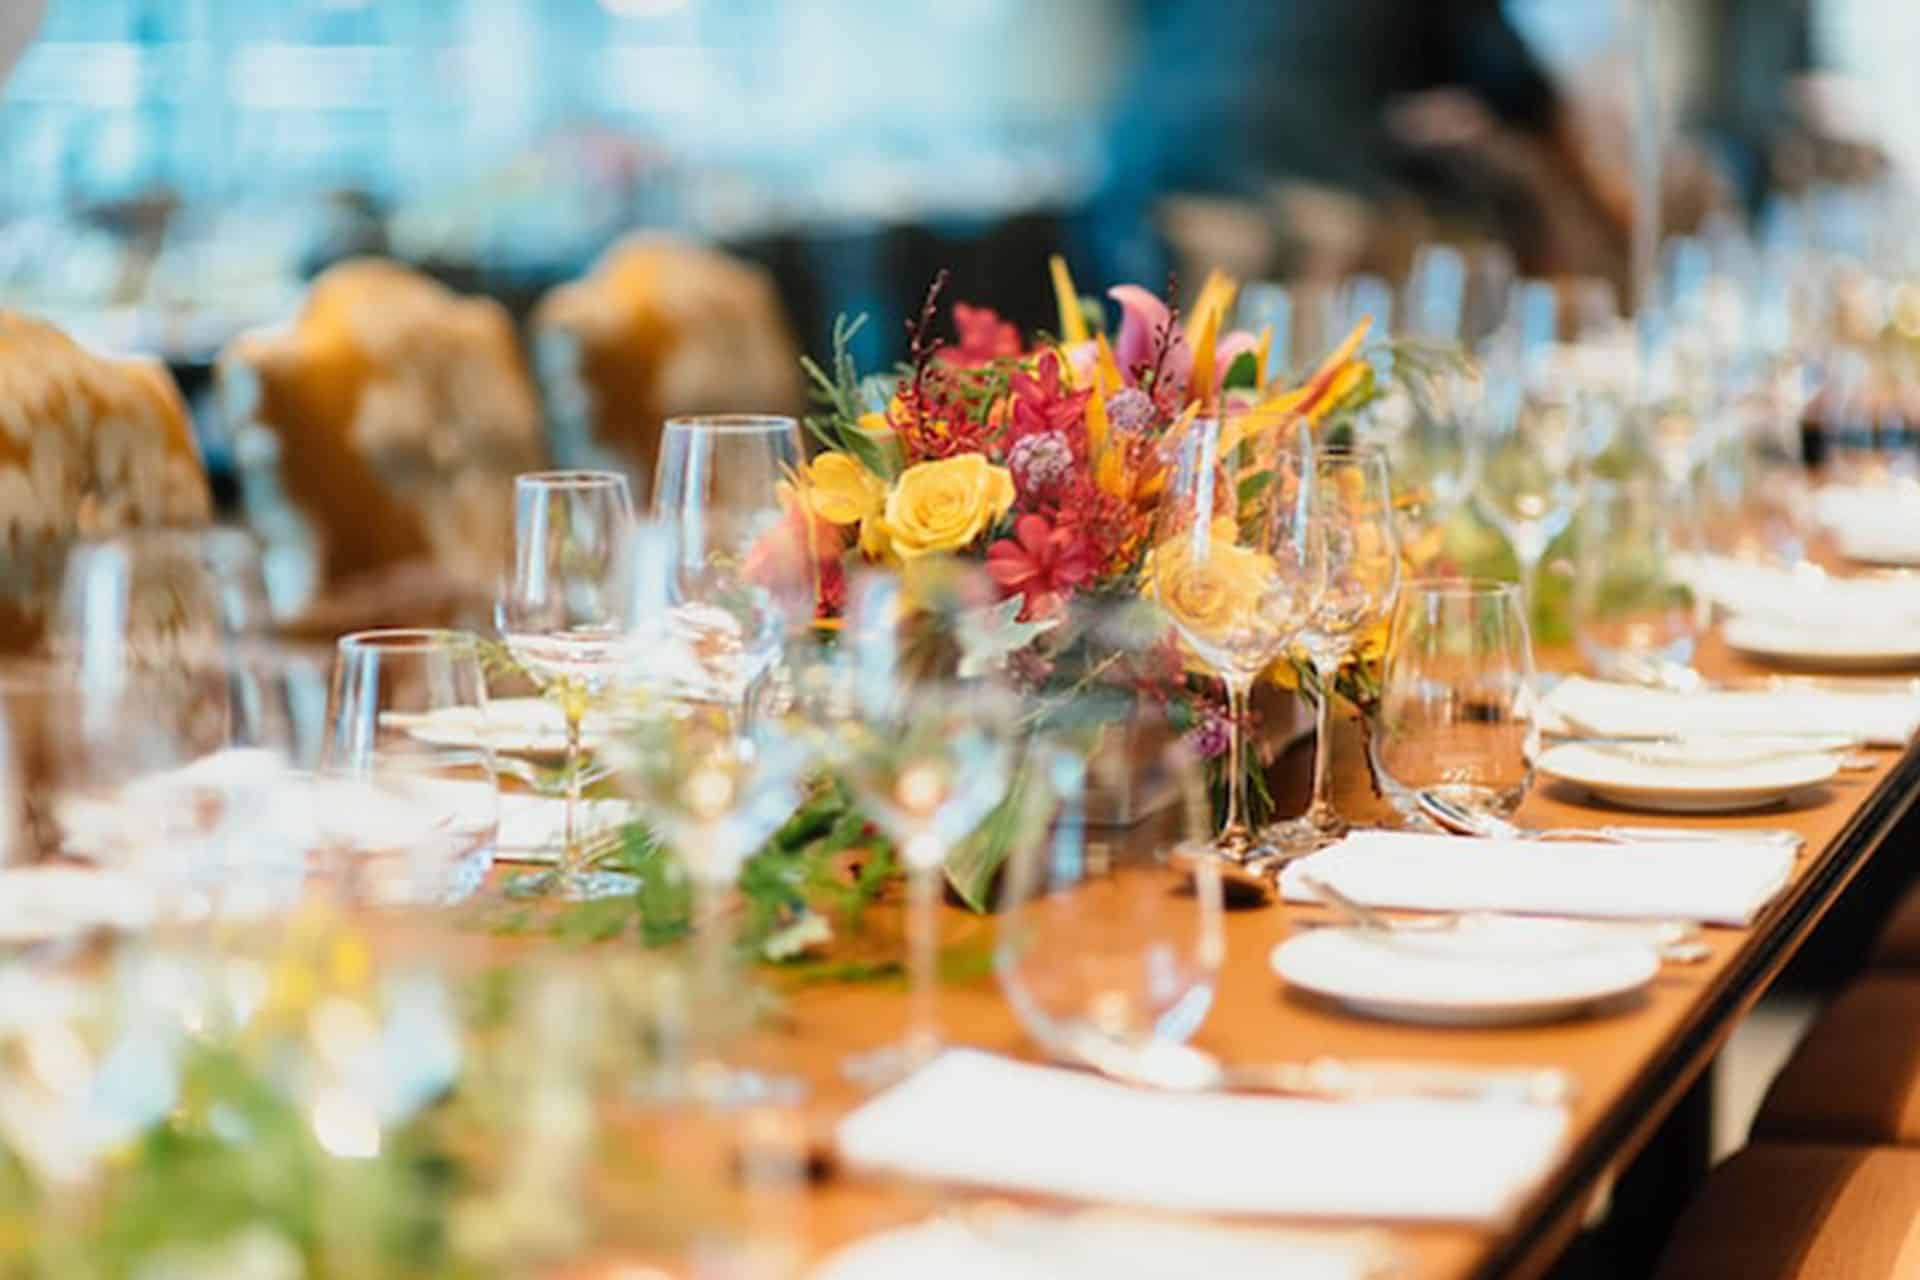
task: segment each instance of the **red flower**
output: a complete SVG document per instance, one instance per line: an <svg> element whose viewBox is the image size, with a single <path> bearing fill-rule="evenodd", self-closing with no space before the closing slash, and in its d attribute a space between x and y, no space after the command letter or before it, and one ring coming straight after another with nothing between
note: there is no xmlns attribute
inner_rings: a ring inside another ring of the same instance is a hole
<svg viewBox="0 0 1920 1280"><path fill-rule="evenodd" d="M1008 595L1018 594L1025 599L1020 617L1027 620L1052 614L1074 590L1091 581L1096 567L1093 552L1082 532L1076 527L1054 525L1042 515L1026 514L1016 521L1013 537L996 541L987 549L987 572Z"/></svg>
<svg viewBox="0 0 1920 1280"><path fill-rule="evenodd" d="M1083 455L1085 447L1085 411L1092 390L1069 391L1062 386L1061 363L1056 353L1049 351L1040 356L1032 375L1020 369L1013 372L1009 381L1012 403L1011 439L1017 441L1025 436L1057 431L1072 444L1077 457Z"/></svg>
<svg viewBox="0 0 1920 1280"><path fill-rule="evenodd" d="M956 303L953 308L953 318L958 340L956 344L941 347L935 354L935 359L946 365L967 368L988 364L1000 359L1017 358L1023 354L1023 344L1017 327L1010 322L1003 321L993 309Z"/></svg>

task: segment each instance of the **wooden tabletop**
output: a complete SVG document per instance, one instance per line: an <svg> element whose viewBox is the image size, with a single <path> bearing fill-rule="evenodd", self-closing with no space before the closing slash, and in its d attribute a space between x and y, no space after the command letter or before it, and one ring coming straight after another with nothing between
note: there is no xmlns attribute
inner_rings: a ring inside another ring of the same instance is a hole
<svg viewBox="0 0 1920 1280"><path fill-rule="evenodd" d="M1365 1020L1291 994L1266 966L1270 949L1321 909L1286 904L1229 913L1228 954L1215 1003L1195 1042L1229 1060L1266 1061L1325 1055L1563 1068L1577 1081L1567 1143L1551 1174L1511 1223L1498 1231L1454 1226L1395 1228L1385 1234L1406 1251L1410 1274L1427 1280L1540 1275L1567 1244L1606 1177L1634 1154L1713 1059L1721 1045L1920 792L1920 748L1875 751L1873 769L1847 772L1784 809L1709 819L1620 816L1620 820L1733 827L1792 827L1806 838L1791 884L1752 927L1708 929L1711 957L1702 964L1664 967L1645 998L1594 1016L1545 1026L1502 1029L1432 1029ZM834 1069L844 1054L901 1025L904 997L896 990L864 985L810 987L791 996L777 1041L766 1046L784 1068L814 1081L823 1125L859 1100ZM943 1202L938 1192L864 1180L841 1171L807 1194L791 1221L803 1252L816 1255L875 1229L908 1220ZM941 1018L947 1040L1024 1057L1034 1053L992 978L942 988ZM1520 820L1537 825L1590 825L1603 814L1554 787L1542 785L1525 801ZM1349 812L1372 812L1358 761L1342 761L1343 801ZM953 910L946 924L948 941L991 938L992 922ZM1712 675L1750 674L1754 670L1712 645L1699 664ZM1276 1153L1276 1159L1312 1159L1300 1153Z"/></svg>

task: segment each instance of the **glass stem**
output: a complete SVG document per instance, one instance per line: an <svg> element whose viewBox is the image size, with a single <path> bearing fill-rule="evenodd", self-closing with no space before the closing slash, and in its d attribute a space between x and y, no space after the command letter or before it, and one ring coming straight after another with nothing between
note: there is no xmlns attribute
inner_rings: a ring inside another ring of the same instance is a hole
<svg viewBox="0 0 1920 1280"><path fill-rule="evenodd" d="M1316 660L1312 664L1318 686L1318 696L1316 700L1316 733L1311 780L1311 797L1306 817L1316 826L1324 825L1323 820L1336 816L1331 796L1331 751L1333 683L1337 672L1337 666L1330 669L1326 663Z"/></svg>
<svg viewBox="0 0 1920 1280"><path fill-rule="evenodd" d="M936 1004L938 983L939 933L938 907L943 877L943 859L911 867L908 876L908 971L911 1004L905 1049L911 1065L930 1057L940 1044Z"/></svg>
<svg viewBox="0 0 1920 1280"><path fill-rule="evenodd" d="M568 688L564 693L563 707L566 733L565 767L565 794L563 816L563 847L560 865L563 879L571 878L584 872L577 830L577 815L581 799L583 710L574 690Z"/></svg>
<svg viewBox="0 0 1920 1280"><path fill-rule="evenodd" d="M695 873L692 878L692 922L696 960L693 996L688 1008L694 1088L698 1090L711 1084L719 1068L726 1036L721 1021L736 1003L729 998L728 984L735 943L726 906L729 883Z"/></svg>
<svg viewBox="0 0 1920 1280"><path fill-rule="evenodd" d="M1227 677L1228 704L1227 789L1227 807L1221 833L1223 840L1243 835L1247 832L1245 782L1245 762L1243 758L1243 728L1252 681L1246 677Z"/></svg>

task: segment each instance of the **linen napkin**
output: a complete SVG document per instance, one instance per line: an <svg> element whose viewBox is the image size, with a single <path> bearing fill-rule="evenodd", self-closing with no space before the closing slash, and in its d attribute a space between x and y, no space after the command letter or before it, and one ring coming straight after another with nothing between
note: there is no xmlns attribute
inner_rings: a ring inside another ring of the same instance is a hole
<svg viewBox="0 0 1920 1280"><path fill-rule="evenodd" d="M1361 831L1291 864L1280 877L1284 895L1294 901L1317 901L1306 879L1318 879L1365 905L1413 910L1482 911L1603 918L1682 919L1714 924L1745 925L1782 890L1792 871L1795 854L1777 844L1724 841L1622 843L1480 839L1397 831Z"/></svg>
<svg viewBox="0 0 1920 1280"><path fill-rule="evenodd" d="M1905 745L1920 727L1920 697L1816 688L1713 691L1683 693L1572 676L1558 682L1542 700L1543 722L1570 732L1620 736L1742 734L1837 734L1888 747Z"/></svg>
<svg viewBox="0 0 1920 1280"><path fill-rule="evenodd" d="M1007 1208L945 1216L872 1235L837 1252L812 1273L811 1280L1034 1280L1163 1280L1177 1276L1204 1276L1212 1280L1365 1280L1399 1273L1402 1255L1377 1233L1261 1228L1167 1219L1112 1210L1057 1214Z"/></svg>
<svg viewBox="0 0 1920 1280"><path fill-rule="evenodd" d="M1089 1074L1026 1064L973 1050L951 1050L842 1120L837 1136L840 1153L852 1166L897 1175L1182 1212L1495 1223L1506 1217L1551 1166L1566 1127L1562 1109L1511 1103L1401 1099L1336 1102L1215 1094L1180 1094L1125 1086Z"/></svg>

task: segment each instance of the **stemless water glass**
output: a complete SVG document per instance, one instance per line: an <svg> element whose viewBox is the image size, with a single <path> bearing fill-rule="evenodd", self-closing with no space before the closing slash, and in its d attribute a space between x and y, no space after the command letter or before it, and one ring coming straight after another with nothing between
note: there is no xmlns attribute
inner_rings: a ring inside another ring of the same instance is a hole
<svg viewBox="0 0 1920 1280"><path fill-rule="evenodd" d="M496 623L513 658L561 708L566 729L565 792L561 859L546 885L567 898L590 898L629 891L631 878L594 871L577 827L583 771L582 726L590 703L604 694L629 666L629 588L627 556L634 515L626 478L614 472L555 471L521 474L515 481L515 547L512 575L497 604Z"/></svg>
<svg viewBox="0 0 1920 1280"><path fill-rule="evenodd" d="M985 580L956 568L928 583L926 594L907 602L894 576L875 572L855 580L841 641L850 680L855 687L828 746L836 769L865 812L893 843L908 884L907 943L911 1005L903 1043L848 1063L851 1073L880 1080L925 1060L939 1045L936 999L941 884L950 853L975 834L1006 798L1016 772L1021 708L995 671L980 669L969 656L967 634L980 615L970 606Z"/></svg>
<svg viewBox="0 0 1920 1280"><path fill-rule="evenodd" d="M1534 738L1532 691L1533 663L1523 598L1515 584L1469 579L1417 579L1403 585L1389 634L1378 724L1370 742L1375 772L1385 793L1402 815L1418 817L1418 794L1427 790L1473 812L1509 818L1531 785Z"/></svg>
<svg viewBox="0 0 1920 1280"><path fill-rule="evenodd" d="M380 905L407 906L451 902L474 892L491 864L498 831L497 774L486 731L486 689L476 638L466 633L425 629L358 632L339 640L328 703L328 726L314 802L321 835L351 896ZM445 734L438 729L455 717L480 728L479 734Z"/></svg>
<svg viewBox="0 0 1920 1280"><path fill-rule="evenodd" d="M1573 595L1573 628L1581 654L1601 677L1653 684L1698 684L1699 677L1689 667L1705 621L1704 606L1684 578L1679 557L1697 549L1697 529L1687 504L1648 478L1637 480L1598 482L1591 486L1580 511Z"/></svg>
<svg viewBox="0 0 1920 1280"><path fill-rule="evenodd" d="M1045 708L1041 737L1030 747L1012 822L995 953L995 969L1009 1002L1034 1040L1056 1056L1124 1074L1136 1055L1188 1039L1210 1010L1223 953L1221 863L1176 859L1174 850L1210 837L1211 809L1204 768L1190 740L1170 734L1162 705L1139 688L1139 674L1153 666L1166 625L1150 604L1092 618L1062 664L1063 690L1029 694ZM1145 816L1123 827L1100 826L1095 809L1099 796L1125 792L1137 796Z"/></svg>
<svg viewBox="0 0 1920 1280"><path fill-rule="evenodd" d="M771 672L787 639L811 625L816 601L818 550L814 545L815 524L805 507L802 442L797 421L786 417L740 415L674 418L666 422L652 503L653 516L672 528L675 546L671 624L683 648L695 658L701 678L681 696L731 707L743 713L758 684Z"/></svg>
<svg viewBox="0 0 1920 1280"><path fill-rule="evenodd" d="M1308 519L1313 493L1312 450L1303 435L1287 445L1273 444L1274 428L1261 423L1234 426L1263 458L1250 475L1241 449L1221 447L1229 439L1225 419L1195 419L1177 444L1178 460L1160 506L1149 562L1144 571L1147 593L1158 602L1189 651L1221 678L1228 692L1227 809L1213 852L1238 863L1261 852L1247 823L1241 737L1252 683L1302 633L1324 582Z"/></svg>
<svg viewBox="0 0 1920 1280"><path fill-rule="evenodd" d="M1377 448L1358 447L1320 450L1315 459L1315 480L1306 533L1322 547L1324 583L1298 641L1316 675L1317 732L1310 805L1300 818L1262 830L1263 842L1293 852L1318 847L1343 836L1348 826L1332 804L1330 765L1332 686L1341 668L1388 619L1399 587L1401 563L1392 510L1392 494L1386 458Z"/></svg>
<svg viewBox="0 0 1920 1280"><path fill-rule="evenodd" d="M88 681L98 687L134 667L157 667L207 661L236 638L263 633L272 622L259 550L250 535L231 527L197 530L159 529L131 532L97 542L79 544L69 552L51 636L54 652L77 663Z"/></svg>

